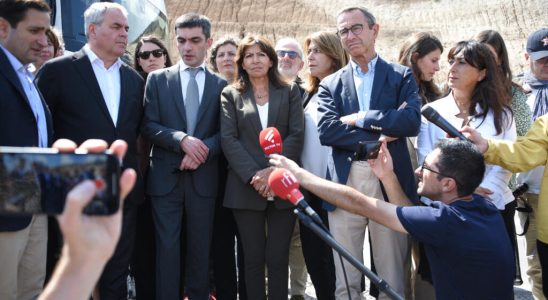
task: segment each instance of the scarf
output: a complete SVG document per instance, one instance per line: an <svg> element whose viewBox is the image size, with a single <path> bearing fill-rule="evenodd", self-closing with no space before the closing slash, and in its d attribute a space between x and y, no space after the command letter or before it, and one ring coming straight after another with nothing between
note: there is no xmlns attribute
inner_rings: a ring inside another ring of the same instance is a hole
<svg viewBox="0 0 548 300"><path fill-rule="evenodd" d="M531 88L535 94L535 98L532 110L532 120L533 122L539 117L547 113L548 113L548 80L539 80L535 78L530 72L524 74L524 78L523 79L524 83L528 84Z"/></svg>

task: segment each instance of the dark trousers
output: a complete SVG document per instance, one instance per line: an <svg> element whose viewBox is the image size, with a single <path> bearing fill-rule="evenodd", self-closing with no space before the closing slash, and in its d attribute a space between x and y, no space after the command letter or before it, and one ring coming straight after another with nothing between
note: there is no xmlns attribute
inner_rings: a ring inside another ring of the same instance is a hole
<svg viewBox="0 0 548 300"><path fill-rule="evenodd" d="M274 203L268 202L266 210L261 211L233 209L233 213L235 218L242 241L244 253L245 265L245 276L248 299L259 300L266 299L265 290L265 263L268 270L268 300L287 300L288 296L288 278L289 246L295 222L295 216L291 208L287 209L276 209Z"/></svg>
<svg viewBox="0 0 548 300"><path fill-rule="evenodd" d="M152 211L150 199L146 197L144 203L140 205L137 215L136 234L135 245L130 267L131 273L135 280L136 298L140 300L153 299L155 298L155 243L154 224L152 218Z"/></svg>
<svg viewBox="0 0 548 300"><path fill-rule="evenodd" d="M317 300L335 300L335 274L332 249L312 231L305 225L301 222L300 227L300 233L303 253L307 269L315 289ZM306 193L306 200L315 212L316 211L326 226L329 227L327 212L321 206L322 200L311 193Z"/></svg>
<svg viewBox="0 0 548 300"><path fill-rule="evenodd" d="M125 203L123 210L122 227L121 236L113 255L107 263L99 280L98 286L101 300L123 300L127 299L127 280L129 273L129 267L135 240L136 223L137 215L137 207L134 200L135 195L130 195Z"/></svg>
<svg viewBox="0 0 548 300"><path fill-rule="evenodd" d="M157 197L151 197L153 216L156 232L156 300L163 300L182 299L181 252L181 229L184 221L186 228L186 257L184 264L186 290L189 300L209 299L209 264L211 237L213 229L213 224L215 197L201 197L195 190L189 173L179 174L179 179L173 190L168 195Z"/></svg>
<svg viewBox="0 0 548 300"><path fill-rule="evenodd" d="M244 276L245 276L244 265L243 250L240 237L237 231L237 227L231 209L222 207L222 203L218 203L216 207L212 245L213 272L216 295L218 299L223 300L247 300ZM238 273L237 275L236 263L238 267ZM235 250L237 246L237 256ZM223 202L221 198L219 202ZM235 242L237 237L237 243Z"/></svg>
<svg viewBox="0 0 548 300"><path fill-rule="evenodd" d="M539 240L537 240L537 250L542 272L542 283L543 293L545 297L548 297L548 244L543 243Z"/></svg>

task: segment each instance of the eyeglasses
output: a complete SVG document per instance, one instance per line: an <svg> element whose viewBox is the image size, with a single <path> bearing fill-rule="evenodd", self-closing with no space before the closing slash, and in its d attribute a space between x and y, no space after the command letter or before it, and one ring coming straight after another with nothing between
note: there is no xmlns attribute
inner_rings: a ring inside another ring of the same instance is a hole
<svg viewBox="0 0 548 300"><path fill-rule="evenodd" d="M342 38L347 36L350 31L355 35L359 35L363 30L364 26L363 24L355 24L348 28L342 28L337 31L337 35Z"/></svg>
<svg viewBox="0 0 548 300"><path fill-rule="evenodd" d="M294 59L298 56L300 57L298 53L295 51L294 51L276 50L276 53L279 58L282 58L286 56L287 55L290 59Z"/></svg>
<svg viewBox="0 0 548 300"><path fill-rule="evenodd" d="M159 58L165 54L165 51L162 49L158 49L150 51L145 51L139 52L137 56L142 59L149 59L150 55L152 54L155 58Z"/></svg>
<svg viewBox="0 0 548 300"><path fill-rule="evenodd" d="M454 180L458 183L458 181L452 176L446 175L438 171L434 170L425 163L427 162L423 162L423 165L422 163L420 171L422 174L424 170L427 170L434 173L439 175L443 177L450 178Z"/></svg>

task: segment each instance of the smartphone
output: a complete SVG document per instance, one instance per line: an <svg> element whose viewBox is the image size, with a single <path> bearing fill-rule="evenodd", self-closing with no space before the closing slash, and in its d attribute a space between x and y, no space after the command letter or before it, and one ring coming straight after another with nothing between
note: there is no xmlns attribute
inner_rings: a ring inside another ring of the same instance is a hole
<svg viewBox="0 0 548 300"><path fill-rule="evenodd" d="M84 208L84 213L91 215L107 215L115 213L119 207L119 185L120 169L119 162L116 156L109 152L93 154L89 153L58 153L57 149L24 147L0 147L0 214L19 215L44 214L53 215L62 213L68 192L77 184L85 180L93 180L97 189L96 194L89 204Z"/></svg>
<svg viewBox="0 0 548 300"><path fill-rule="evenodd" d="M357 149L354 155L354 160L361 160L376 159L380 150L381 144L381 142L377 141L360 141L358 144Z"/></svg>

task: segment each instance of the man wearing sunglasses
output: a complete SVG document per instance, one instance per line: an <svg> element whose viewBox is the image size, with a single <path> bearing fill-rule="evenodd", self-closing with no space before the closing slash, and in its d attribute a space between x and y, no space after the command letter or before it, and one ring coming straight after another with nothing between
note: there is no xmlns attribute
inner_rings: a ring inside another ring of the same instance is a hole
<svg viewBox="0 0 548 300"><path fill-rule="evenodd" d="M351 58L350 63L337 72L323 80L319 87L319 130L321 144L332 147L336 174L329 174L332 179L355 188L363 193L380 199L391 200L366 161L352 161L353 154L356 150L359 142L378 140L381 134L397 138L389 144L388 148L394 158L395 172L409 200L416 201L415 180L405 137L417 136L420 126L420 100L416 83L411 70L402 66L386 62L376 53L375 42L379 32L379 26L371 13L363 7L348 7L339 13L337 19L337 32L343 46ZM410 262L410 244L408 236L399 232L385 228L367 218L332 207L328 215L330 227L334 237L344 245L355 256L362 261L366 227L369 227L373 261L379 276L386 280L398 293L408 298L405 293L409 284ZM352 299L360 299L362 274L349 264L345 264ZM335 258L336 280L336 298L348 299L343 270L339 260ZM386 295L381 294L379 299L386 299Z"/></svg>
<svg viewBox="0 0 548 300"><path fill-rule="evenodd" d="M298 74L302 69L304 65L303 56L303 51L301 46L297 40L293 38L286 37L282 38L276 43L275 50L278 57L278 71L286 81L296 83L302 96L304 92L304 88L301 88L302 80L298 75Z"/></svg>
<svg viewBox="0 0 548 300"><path fill-rule="evenodd" d="M435 149L427 156L423 165L415 171L419 179L417 193L435 200L428 206L414 206L414 201L406 195L394 171L393 162L385 142L382 146L377 159L368 161L375 175L383 184L390 203L378 198L367 196L352 188L324 180L302 169L295 163L284 157L277 155L271 158L270 163L275 166L285 168L292 172L304 188L340 208L371 219L387 228L412 237L423 243L429 261L437 299L513 299L513 285L515 265L512 248L503 221L498 210L491 202L479 195L473 193L482 181L485 168L483 156L475 146L468 142L452 139L445 139L438 142Z"/></svg>

